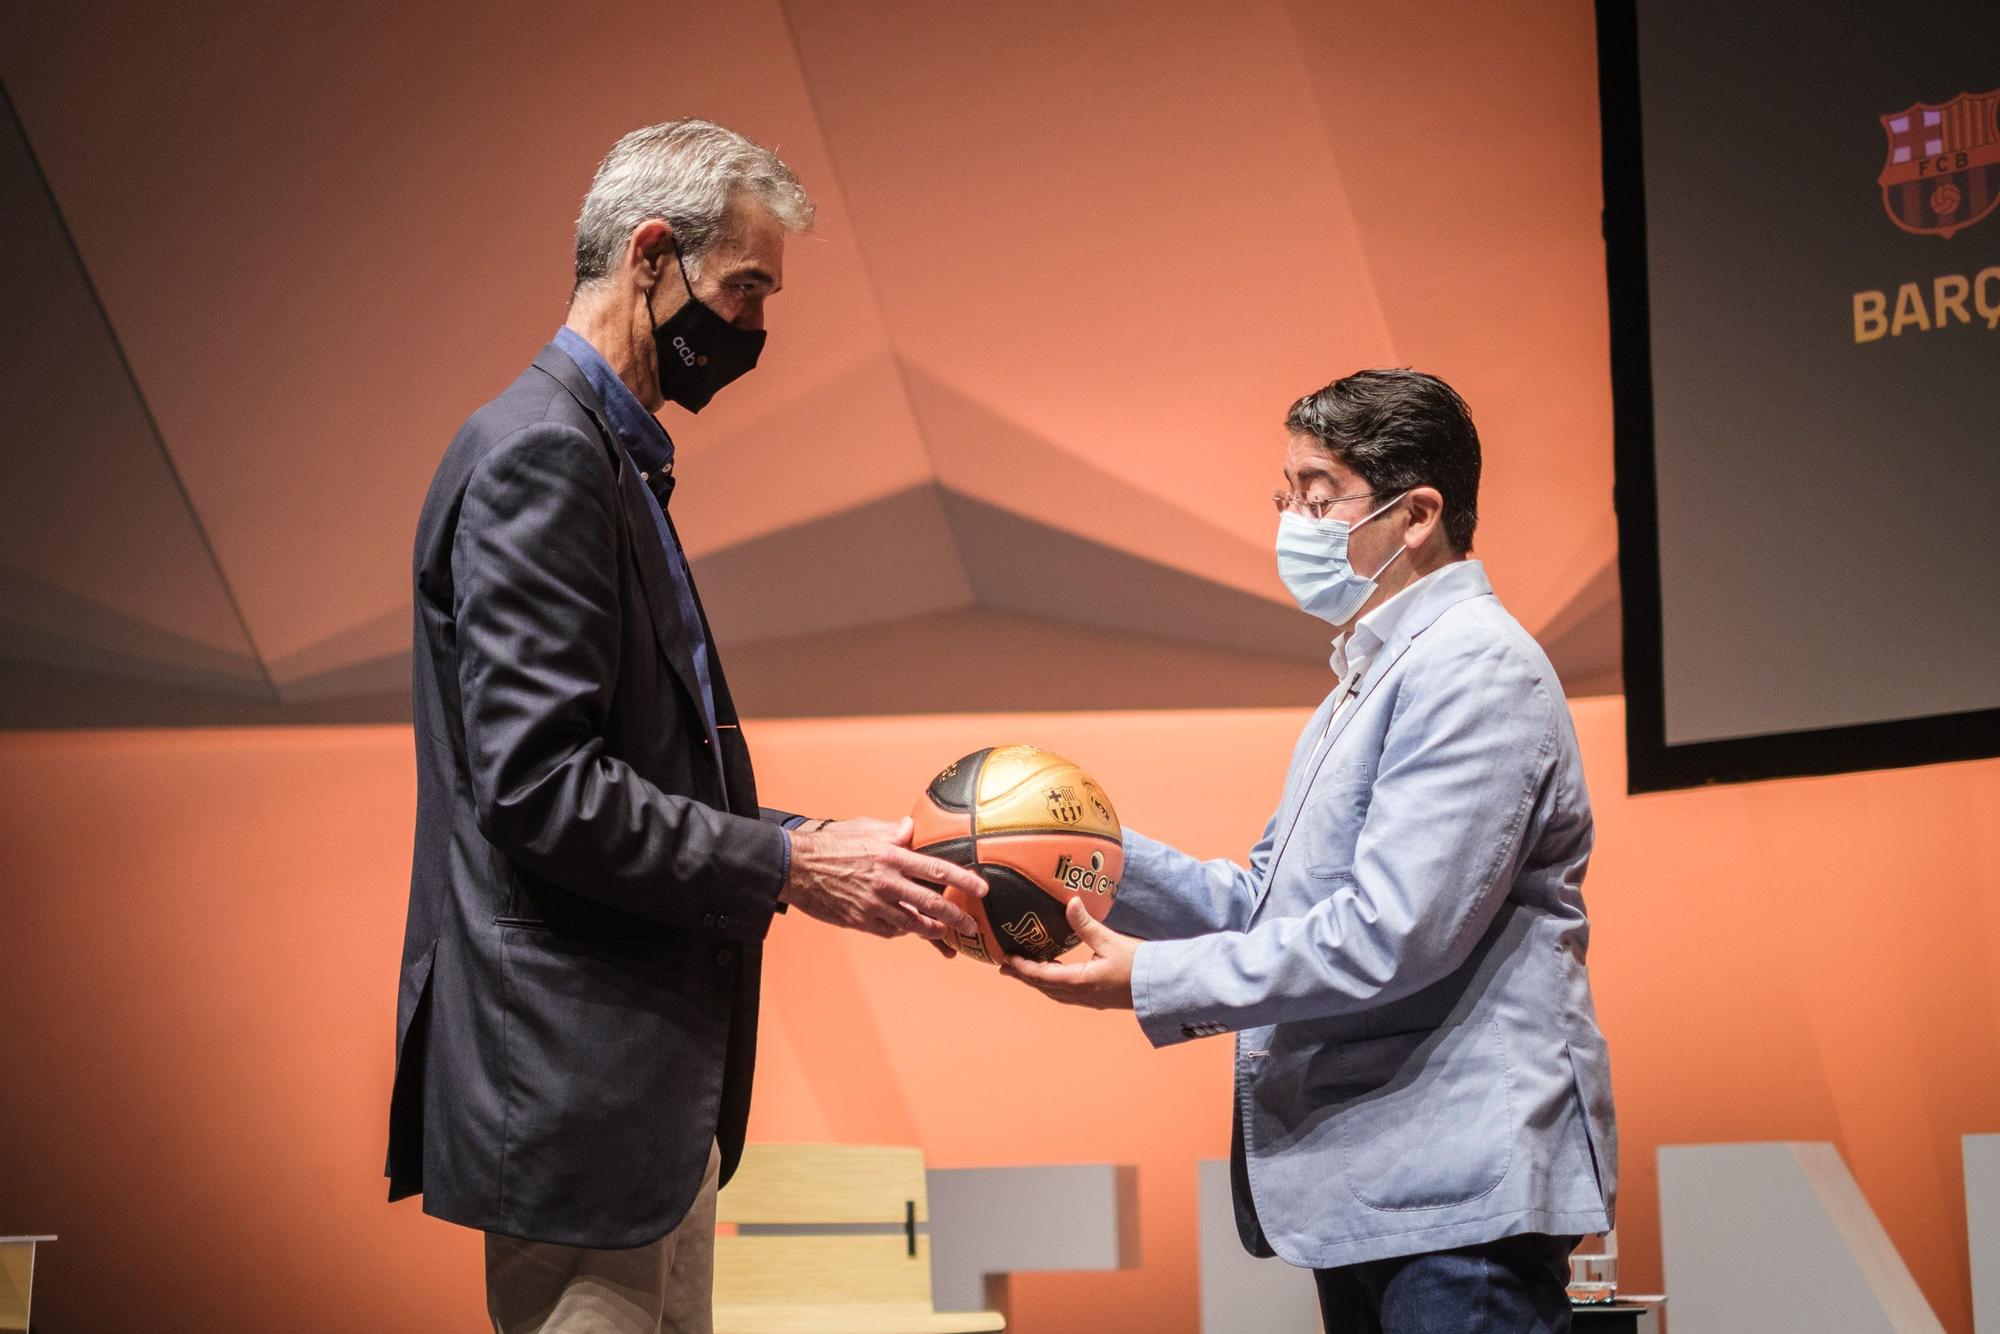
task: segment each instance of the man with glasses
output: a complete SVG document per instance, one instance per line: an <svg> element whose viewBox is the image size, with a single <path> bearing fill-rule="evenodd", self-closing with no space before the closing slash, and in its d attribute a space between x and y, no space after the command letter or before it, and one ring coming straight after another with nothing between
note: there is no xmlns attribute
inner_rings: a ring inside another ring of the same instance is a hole
<svg viewBox="0 0 2000 1334"><path fill-rule="evenodd" d="M1131 1010L1155 1045L1236 1033L1232 1186L1245 1247L1314 1270L1328 1334L1568 1330L1567 1255L1579 1237L1611 1226L1617 1153L1607 1061L1584 965L1589 929L1580 890L1592 843L1592 818L1575 737L1559 682L1539 646L1500 605L1472 548L1481 460L1477 434L1463 401L1441 380L1408 370L1355 373L1299 400L1290 410L1276 545L1279 573L1301 608L1333 626L1333 688L1300 735L1278 809L1244 863L1202 861L1128 830L1124 881L1106 925L1072 905L1071 924L1093 953L1084 963L1008 962L1010 971L1059 1001Z"/></svg>

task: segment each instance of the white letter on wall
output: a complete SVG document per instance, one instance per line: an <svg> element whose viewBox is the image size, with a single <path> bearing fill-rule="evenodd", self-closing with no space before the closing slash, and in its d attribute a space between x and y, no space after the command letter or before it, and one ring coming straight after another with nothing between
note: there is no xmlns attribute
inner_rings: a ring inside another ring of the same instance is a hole
<svg viewBox="0 0 2000 1334"><path fill-rule="evenodd" d="M1750 1329L1767 1334L1943 1334L1941 1326L1835 1148L1826 1143L1756 1143L1663 1147L1658 1150L1663 1249L1671 1320L1676 1334L1719 1334Z"/></svg>

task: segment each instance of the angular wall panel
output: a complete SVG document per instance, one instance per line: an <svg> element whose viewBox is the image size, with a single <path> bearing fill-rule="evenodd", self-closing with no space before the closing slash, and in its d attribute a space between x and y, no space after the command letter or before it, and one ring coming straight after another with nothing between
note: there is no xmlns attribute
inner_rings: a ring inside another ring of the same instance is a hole
<svg viewBox="0 0 2000 1334"><path fill-rule="evenodd" d="M8 680L5 726L146 720L139 698L174 698L173 717L183 721L225 721L245 703L272 703L274 696L199 521L184 491L11 104L0 92L0 311L5 311L5 355L0 357L0 504L0 660ZM138 692L129 700L114 698L128 684Z"/></svg>
<svg viewBox="0 0 2000 1334"><path fill-rule="evenodd" d="M656 7L611 0L565 15L364 0L330 11L212 0L169 10L85 0L0 10L0 68L19 115L3 159L10 186L0 471L14 523L0 537L0 650L15 686L6 724L407 717L409 539L433 465L464 415L504 386L564 317L573 220L597 157L624 130L675 115L704 114L775 145L820 202L817 234L791 241L758 372L699 416L665 410L681 456L675 514L749 708L765 714L879 706L890 681L910 708L950 707L950 679L912 672L910 636L968 636L928 651L961 666L959 708L1306 702L1325 689L1325 630L1290 607L1270 553L1283 410L1294 397L1356 367L1414 361L1466 390L1488 445L1480 547L1504 599L1549 645L1572 692L1616 689L1617 604L1594 579L1611 557L1593 76L1586 8L1430 6L1390 18L1357 3L1115 6L747 0L665 33ZM778 645L819 654L810 674L766 669ZM606 32L661 34L609 54ZM1056 644L1077 670L1050 678Z"/></svg>

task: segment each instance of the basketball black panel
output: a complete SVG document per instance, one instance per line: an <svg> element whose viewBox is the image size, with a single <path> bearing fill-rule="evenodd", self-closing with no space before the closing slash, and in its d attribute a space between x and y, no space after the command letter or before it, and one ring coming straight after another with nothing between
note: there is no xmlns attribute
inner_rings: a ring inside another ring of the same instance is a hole
<svg viewBox="0 0 2000 1334"><path fill-rule="evenodd" d="M972 866L974 861L974 840L968 837L948 839L915 848L915 852L966 867Z"/></svg>
<svg viewBox="0 0 2000 1334"><path fill-rule="evenodd" d="M987 748L968 755L946 768L933 779L928 789L929 797L941 808L953 811L970 811L974 803L981 764L992 748Z"/></svg>
<svg viewBox="0 0 2000 1334"><path fill-rule="evenodd" d="M974 868L990 887L983 907L1002 948L1008 953L1040 961L1051 961L1079 943L1065 917L1066 902L1055 898L1013 869L982 863Z"/></svg>

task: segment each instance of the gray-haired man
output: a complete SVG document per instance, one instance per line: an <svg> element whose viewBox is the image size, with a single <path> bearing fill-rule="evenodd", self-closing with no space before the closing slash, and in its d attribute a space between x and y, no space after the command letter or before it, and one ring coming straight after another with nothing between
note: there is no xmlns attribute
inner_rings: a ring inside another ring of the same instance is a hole
<svg viewBox="0 0 2000 1334"><path fill-rule="evenodd" d="M754 1061L761 939L785 903L824 921L886 935L974 929L931 885L984 889L969 872L909 851L907 830L873 821L813 822L760 806L728 685L670 516L674 446L652 414L670 400L694 412L759 359L766 301L781 288L785 236L810 226L813 207L790 170L769 151L717 125L684 119L627 134L602 162L577 223L576 285L566 325L506 392L474 413L445 452L421 514L415 548L414 717L419 780L414 869L401 976L388 1166L391 1199L422 1192L427 1212L487 1232L488 1302L496 1330L709 1330L714 1192L740 1156Z"/></svg>

